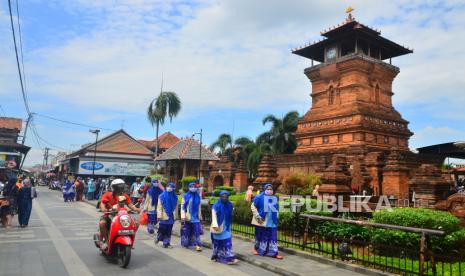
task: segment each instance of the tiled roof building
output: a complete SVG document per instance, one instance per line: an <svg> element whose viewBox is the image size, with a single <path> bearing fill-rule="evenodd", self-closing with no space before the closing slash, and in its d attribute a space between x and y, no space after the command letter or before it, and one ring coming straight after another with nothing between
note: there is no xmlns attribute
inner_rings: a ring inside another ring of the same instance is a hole
<svg viewBox="0 0 465 276"><path fill-rule="evenodd" d="M159 152L163 152L170 148L181 140L181 139L176 136L170 132L166 132L159 136L158 141L159 139ZM154 140L138 140L138 141L149 149L153 151L157 150L156 149L156 145L157 139L152 139Z"/></svg>
<svg viewBox="0 0 465 276"><path fill-rule="evenodd" d="M22 128L22 119L16 118L4 117L0 117L0 128L16 130L20 131Z"/></svg>
<svg viewBox="0 0 465 276"><path fill-rule="evenodd" d="M199 160L200 156L200 144L196 140L188 138L190 139L185 139L181 140L155 159L159 161L172 160ZM220 159L216 155L209 150L202 146L201 155L201 159L211 161L217 161Z"/></svg>

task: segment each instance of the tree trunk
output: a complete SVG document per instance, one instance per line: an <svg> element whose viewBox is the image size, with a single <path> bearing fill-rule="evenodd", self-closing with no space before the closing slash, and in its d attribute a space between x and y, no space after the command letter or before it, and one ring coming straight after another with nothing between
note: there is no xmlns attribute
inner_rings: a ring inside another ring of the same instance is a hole
<svg viewBox="0 0 465 276"><path fill-rule="evenodd" d="M156 144L155 153L156 157L158 157L159 147L159 138L158 140L159 132L159 123L157 120L156 129Z"/></svg>

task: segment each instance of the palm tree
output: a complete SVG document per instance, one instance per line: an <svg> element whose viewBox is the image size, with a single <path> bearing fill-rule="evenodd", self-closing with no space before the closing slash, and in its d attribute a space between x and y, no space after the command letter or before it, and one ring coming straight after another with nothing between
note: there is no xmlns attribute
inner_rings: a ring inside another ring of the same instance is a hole
<svg viewBox="0 0 465 276"><path fill-rule="evenodd" d="M158 139L159 131L159 127L164 124L166 117L169 117L171 123L173 118L177 116L177 115L181 109L181 102L179 98L175 92L165 91L161 91L157 98L152 100L147 110L148 119L152 125L156 127L156 156L158 156L159 150L159 143Z"/></svg>
<svg viewBox="0 0 465 276"><path fill-rule="evenodd" d="M219 149L219 153L220 155L224 155L231 151L232 147L232 140L231 135L224 133L220 135L216 141L211 144L210 149L213 151L218 148Z"/></svg>
<svg viewBox="0 0 465 276"><path fill-rule="evenodd" d="M263 125L270 123L272 124L270 131L268 131L271 144L274 153L278 154L285 153L293 153L297 146L297 142L294 136L294 133L297 129L297 123L299 118L299 114L295 111L288 112L281 120L273 115L268 115L262 120Z"/></svg>
<svg viewBox="0 0 465 276"><path fill-rule="evenodd" d="M264 154L267 153L271 152L271 147L268 143L264 143L260 144L250 143L244 148L244 151L247 155L247 168L249 172L251 177L253 177L257 174L258 168L259 165Z"/></svg>
<svg viewBox="0 0 465 276"><path fill-rule="evenodd" d="M236 138L234 142L235 147L243 147L248 144L253 143L253 141L247 137L243 136Z"/></svg>

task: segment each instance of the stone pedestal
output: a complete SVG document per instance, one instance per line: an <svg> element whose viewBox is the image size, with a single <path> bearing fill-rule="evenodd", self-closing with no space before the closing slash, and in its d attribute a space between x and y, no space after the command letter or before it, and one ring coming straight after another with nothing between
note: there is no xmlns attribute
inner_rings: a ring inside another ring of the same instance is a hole
<svg viewBox="0 0 465 276"><path fill-rule="evenodd" d="M382 195L390 196L394 196L398 199L409 199L409 187L408 183L409 179L409 169L406 165L405 160L396 148L393 148L388 156L387 160L386 165L383 170Z"/></svg>
<svg viewBox="0 0 465 276"><path fill-rule="evenodd" d="M414 177L409 181L410 187L410 191L415 193L415 198L420 206L431 206L435 204L440 200L446 200L450 188L453 184L450 180L446 179L441 173L441 170L437 167L433 165L429 164L422 164L419 168L415 173Z"/></svg>
<svg viewBox="0 0 465 276"><path fill-rule="evenodd" d="M332 162L330 166L324 170L322 178L322 184L319 189L320 196L326 194L339 196L340 195L347 197L351 192L349 185L350 185L351 178L348 173L346 166L346 159L345 155L334 154L332 158Z"/></svg>
<svg viewBox="0 0 465 276"><path fill-rule="evenodd" d="M242 159L239 163L238 167L234 176L233 185L236 190L240 192L247 190L248 182L248 172L246 168L243 160Z"/></svg>

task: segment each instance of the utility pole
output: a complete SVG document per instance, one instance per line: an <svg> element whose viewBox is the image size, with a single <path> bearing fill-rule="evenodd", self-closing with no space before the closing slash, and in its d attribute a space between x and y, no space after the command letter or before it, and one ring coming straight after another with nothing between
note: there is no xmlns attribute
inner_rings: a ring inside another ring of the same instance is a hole
<svg viewBox="0 0 465 276"><path fill-rule="evenodd" d="M200 141L199 152L199 167L198 176L199 184L201 181L201 173L202 157L202 140L203 132L201 128L200 131L201 132L195 133L191 136L195 136L197 133L200 137Z"/></svg>
<svg viewBox="0 0 465 276"><path fill-rule="evenodd" d="M27 119L25 128L24 133L22 139L22 145L24 145L26 140L27 131L29 127L30 122L32 119L33 114L32 112L28 114L28 118ZM24 163L25 159L27 155L27 153L23 154L21 162L19 168L19 170L21 170Z"/></svg>
<svg viewBox="0 0 465 276"><path fill-rule="evenodd" d="M95 179L95 171L96 155L97 149L98 137L100 130L101 129L96 129L92 130L88 130L92 133L96 134L96 137L94 151L93 161L92 168L92 179Z"/></svg>
<svg viewBox="0 0 465 276"><path fill-rule="evenodd" d="M48 164L49 150L51 149L47 147L44 150L44 155L43 166L43 170L47 168Z"/></svg>

